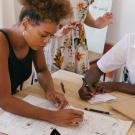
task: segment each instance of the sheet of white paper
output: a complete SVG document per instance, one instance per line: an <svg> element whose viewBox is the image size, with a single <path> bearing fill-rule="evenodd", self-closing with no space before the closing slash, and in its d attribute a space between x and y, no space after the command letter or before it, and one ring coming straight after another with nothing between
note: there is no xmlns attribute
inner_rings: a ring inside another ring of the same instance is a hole
<svg viewBox="0 0 135 135"><path fill-rule="evenodd" d="M84 119L84 120L79 127L73 128L67 128L59 127L49 123L37 120L26 118L19 116L6 112L3 113L0 117L0 132L3 132L8 134L9 135L50 135L50 134L55 127L58 131L59 131L61 135L105 135L126 135L127 132L130 127L132 122L130 121L124 121L117 119L111 118L111 117L98 114L91 112L83 111L85 112ZM55 109L53 105L51 103L46 100L41 99L36 97L31 96L27 96L24 100L34 105L50 109Z"/></svg>
<svg viewBox="0 0 135 135"><path fill-rule="evenodd" d="M116 97L111 95L112 94L106 93L104 94L99 94L94 97L88 101L88 102L92 104L96 103L100 103L109 101L116 100Z"/></svg>

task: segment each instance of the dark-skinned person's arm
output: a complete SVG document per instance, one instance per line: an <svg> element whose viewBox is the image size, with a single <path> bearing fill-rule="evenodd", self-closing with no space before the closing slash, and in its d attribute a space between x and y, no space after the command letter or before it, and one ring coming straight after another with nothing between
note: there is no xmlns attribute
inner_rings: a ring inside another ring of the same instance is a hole
<svg viewBox="0 0 135 135"><path fill-rule="evenodd" d="M92 91L96 90L96 92L101 92L106 90L102 89L106 86L111 91L116 89L118 91L124 92L132 94L134 94L134 85L129 84L117 83L100 83L98 84L99 79L103 72L105 73L107 72L114 71L124 66L128 63L127 61L127 57L129 57L128 52L129 54L128 50L132 49L130 48L133 43L131 42L133 38L132 39L132 34L126 34L116 45L105 54L100 59L96 64L96 65L91 66L86 75L86 80L88 84L90 90ZM83 89L82 88L79 92L81 98L85 100L87 100L91 98L93 96L88 93L90 92L88 92L85 94ZM101 85L104 85L104 87L102 86L101 88ZM113 89L110 88L112 87ZM132 59L131 57L130 59Z"/></svg>
<svg viewBox="0 0 135 135"><path fill-rule="evenodd" d="M97 64L92 64L89 70L86 72L85 79L88 85L88 88L83 86L82 84L82 86L79 90L79 95L81 99L85 100L89 100L93 95L94 92L95 94L96 89L94 87L95 84L98 83L98 82L100 78L103 73L98 67Z"/></svg>
<svg viewBox="0 0 135 135"><path fill-rule="evenodd" d="M110 92L116 91L123 92L129 94L133 94L134 96L135 92L135 85L134 84L130 84L122 82L103 82L96 84L96 87L95 87L97 91L97 92L101 93Z"/></svg>
<svg viewBox="0 0 135 135"><path fill-rule="evenodd" d="M97 65L94 71L99 71L97 72L92 72L92 76L93 74L95 75L91 77L95 79L92 79L91 79L90 75L91 73L89 69L90 74L89 72L88 77L88 83L91 84L95 84L96 87L95 88L97 92L110 92L115 90L116 91L124 92L126 93L133 94L135 93L134 90L135 87L134 84L127 84L119 82L107 82L95 83L97 80L96 80L102 73L102 72L106 73L107 72L114 71L124 66L128 66L126 64L128 63L127 58L132 59L130 55L128 50L132 49L131 47L133 43L132 42L132 38L133 40L132 34L126 34L121 40L116 43L112 49L111 49L105 54L102 57L97 63ZM94 83L93 80L95 81ZM91 69L92 71L92 68ZM97 74L98 73L100 74Z"/></svg>
<svg viewBox="0 0 135 135"><path fill-rule="evenodd" d="M91 91L96 91L98 93L103 93L116 91L123 92L129 94L133 94L134 96L135 92L135 86L134 84L130 84L121 82L99 82L99 80L101 76L104 73L98 68L97 64L93 64L86 74L85 79L87 81L88 85L89 88L82 86L79 91L80 98L84 100L88 100L94 95L90 94L93 92Z"/></svg>

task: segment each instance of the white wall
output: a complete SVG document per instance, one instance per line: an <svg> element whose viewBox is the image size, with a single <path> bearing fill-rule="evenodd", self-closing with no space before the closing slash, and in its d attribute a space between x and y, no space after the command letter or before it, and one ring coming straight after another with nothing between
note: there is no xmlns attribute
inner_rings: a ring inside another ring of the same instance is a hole
<svg viewBox="0 0 135 135"><path fill-rule="evenodd" d="M15 8L16 20L20 19L19 18L20 12L22 8L22 6L19 2L19 0L14 0L15 2Z"/></svg>
<svg viewBox="0 0 135 135"><path fill-rule="evenodd" d="M19 3L17 2L20 0L0 0L0 27L9 27L16 23L17 22L21 7Z"/></svg>
<svg viewBox="0 0 135 135"><path fill-rule="evenodd" d="M13 25L16 21L15 12L15 8L14 1L12 0L3 0L3 21L4 25L3 23L4 27L7 27Z"/></svg>
<svg viewBox="0 0 135 135"><path fill-rule="evenodd" d="M2 7L3 3L3 0L0 0L0 29L3 25L3 5Z"/></svg>
<svg viewBox="0 0 135 135"><path fill-rule="evenodd" d="M121 37L122 37L127 33L131 32L135 32L135 0L113 0L112 12L113 12L114 19L114 23L111 25L110 25L108 29L106 42L113 44L114 44L118 41L119 41Z"/></svg>

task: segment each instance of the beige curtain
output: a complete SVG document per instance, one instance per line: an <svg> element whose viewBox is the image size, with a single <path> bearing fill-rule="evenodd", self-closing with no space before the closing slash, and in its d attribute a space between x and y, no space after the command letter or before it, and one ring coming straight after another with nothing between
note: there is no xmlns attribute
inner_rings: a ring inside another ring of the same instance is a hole
<svg viewBox="0 0 135 135"><path fill-rule="evenodd" d="M0 0L0 27L9 27L17 22L21 7L21 6L18 1L20 0Z"/></svg>
<svg viewBox="0 0 135 135"><path fill-rule="evenodd" d="M3 0L0 0L0 27L4 26L3 25L3 5L2 7L3 3Z"/></svg>

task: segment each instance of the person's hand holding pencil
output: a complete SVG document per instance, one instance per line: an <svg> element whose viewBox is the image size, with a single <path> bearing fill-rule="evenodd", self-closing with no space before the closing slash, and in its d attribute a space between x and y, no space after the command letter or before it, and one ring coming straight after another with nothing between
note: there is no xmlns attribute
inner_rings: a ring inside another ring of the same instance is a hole
<svg viewBox="0 0 135 135"><path fill-rule="evenodd" d="M94 95L95 97L96 91L91 85L91 87L89 86L88 85L85 79L83 78L82 77L83 83L83 84L81 88L80 88L78 92L81 99L86 100L90 100Z"/></svg>

